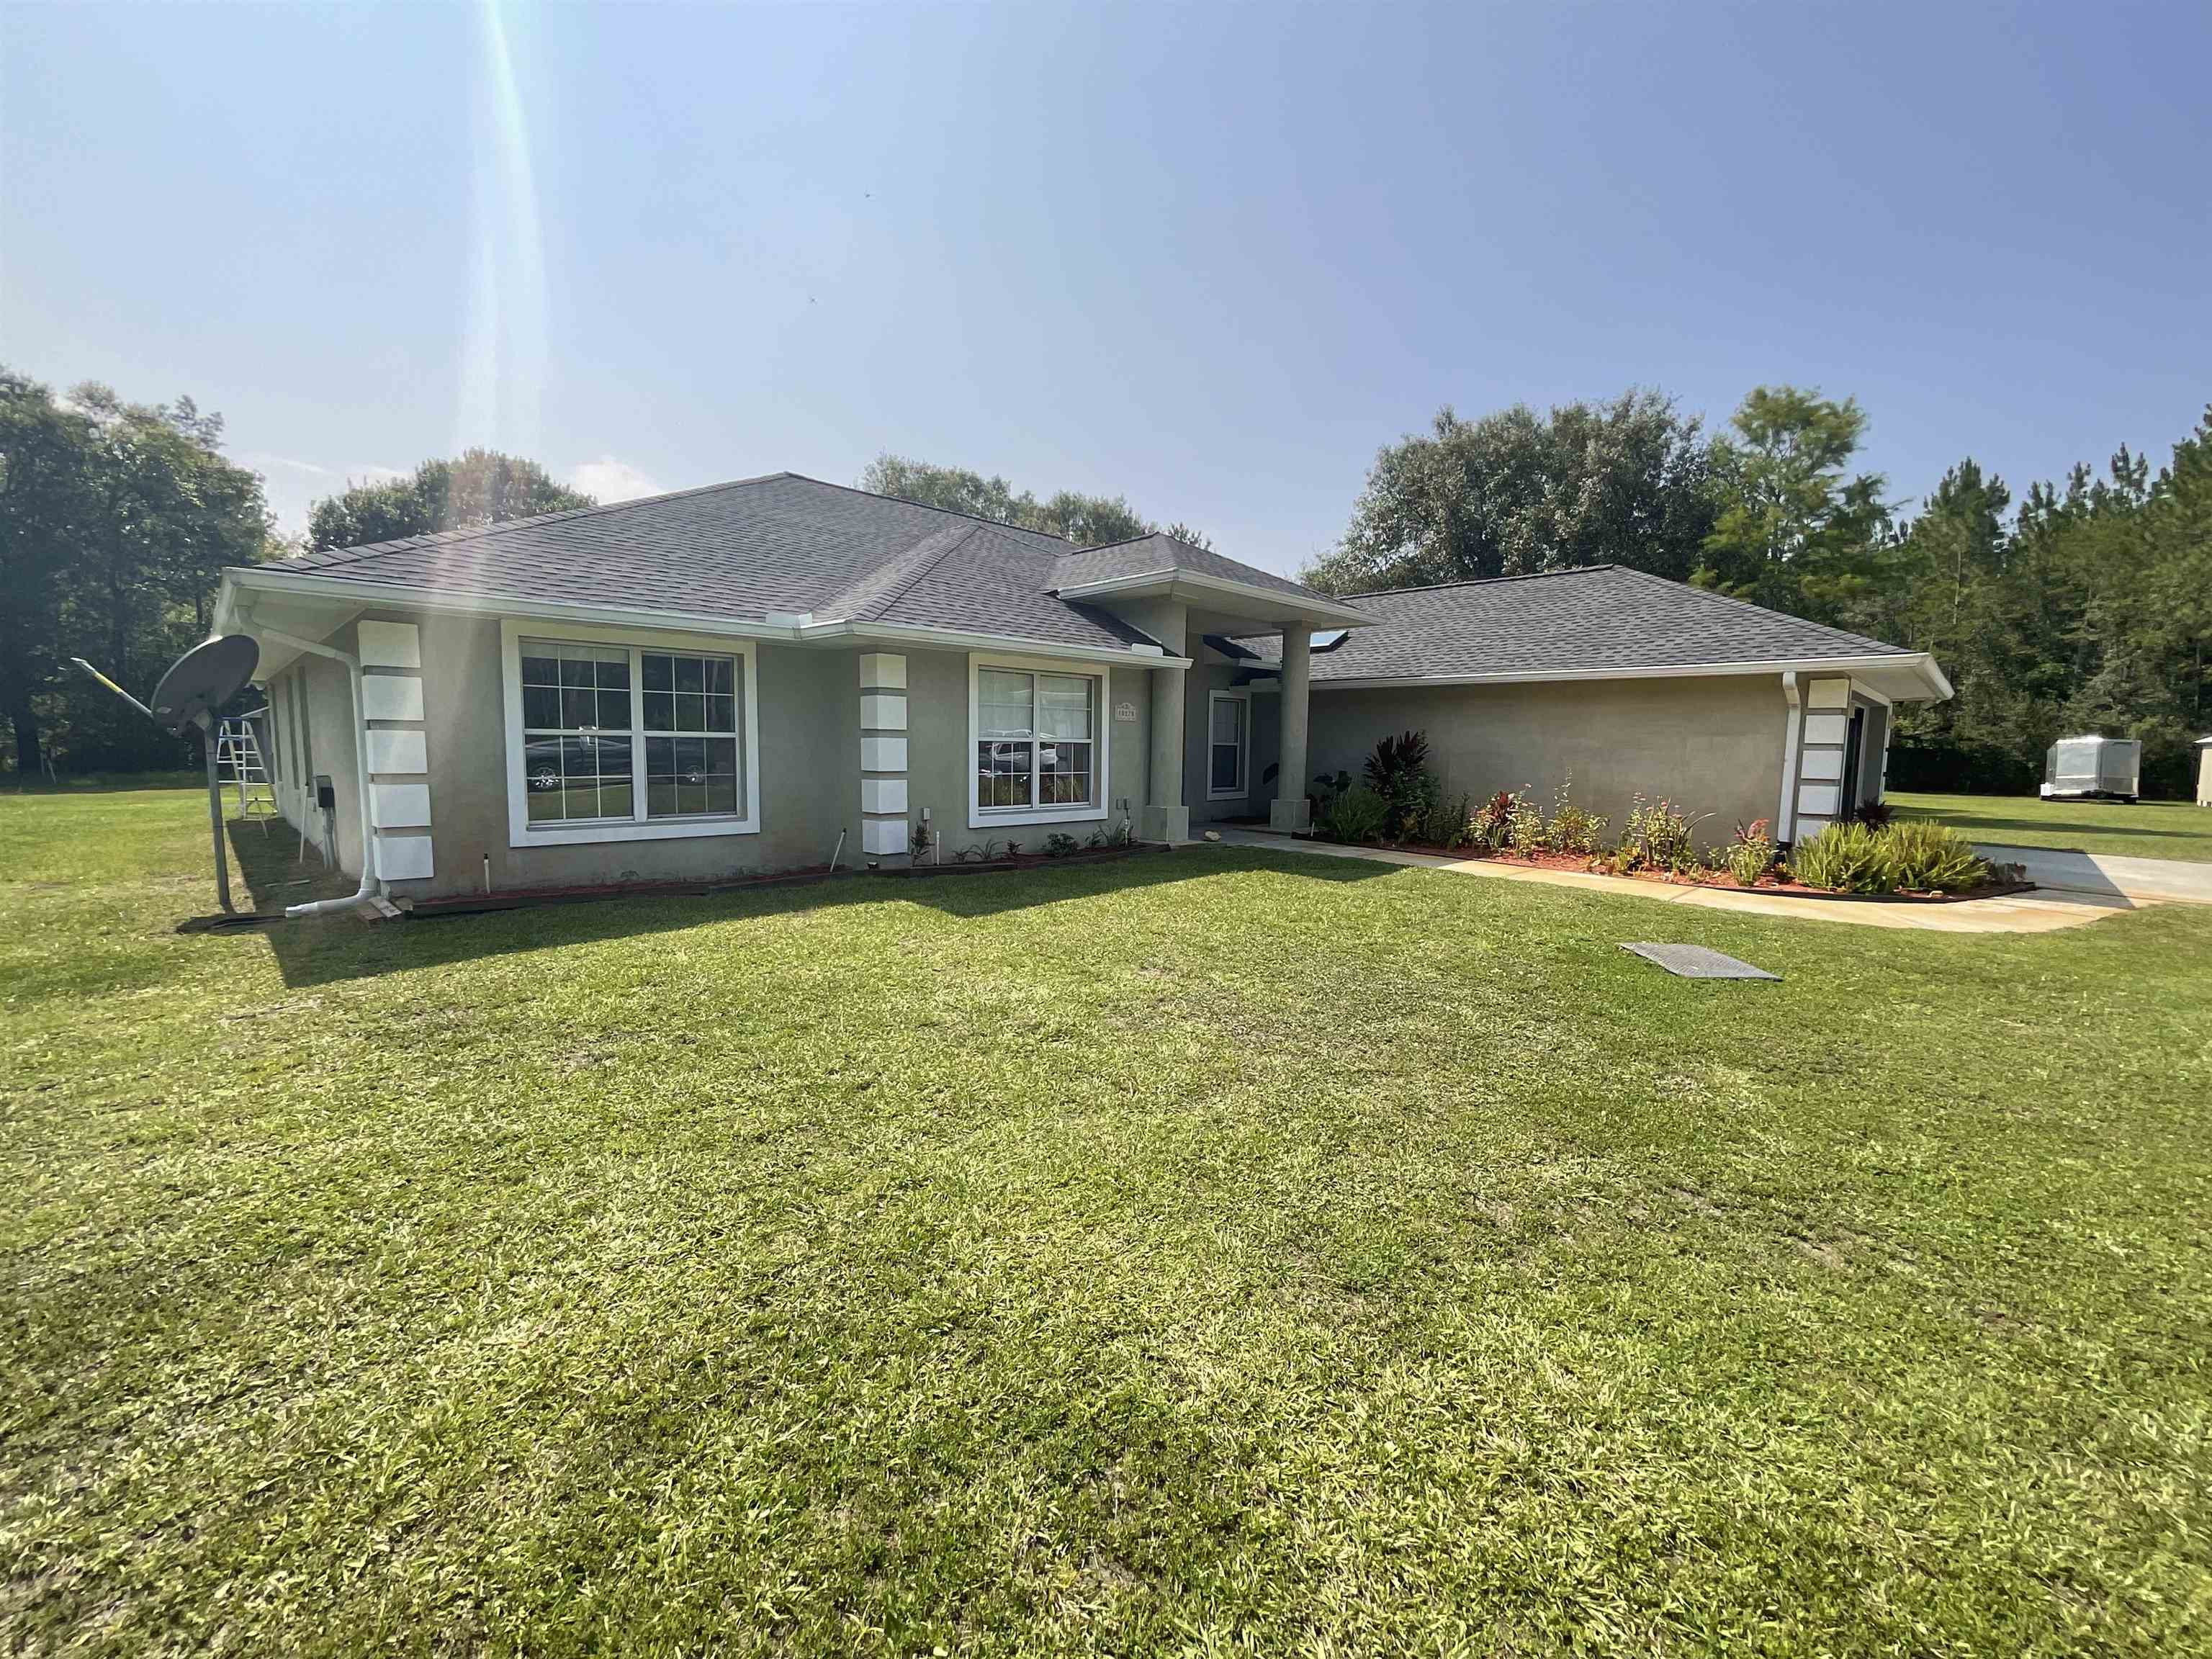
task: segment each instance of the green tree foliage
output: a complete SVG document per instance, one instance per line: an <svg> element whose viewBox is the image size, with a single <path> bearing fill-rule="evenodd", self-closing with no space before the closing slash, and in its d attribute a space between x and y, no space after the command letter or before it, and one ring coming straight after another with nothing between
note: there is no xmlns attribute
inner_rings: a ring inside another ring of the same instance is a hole
<svg viewBox="0 0 2212 1659"><path fill-rule="evenodd" d="M1212 547L1206 535L1178 521L1164 527L1140 514L1121 496L1091 496L1065 489L1041 501L1029 490L1018 491L1001 476L985 477L968 469L935 465L884 453L862 471L860 489L1062 537L1081 547L1099 546L1139 538L1161 531L1198 547Z"/></svg>
<svg viewBox="0 0 2212 1659"><path fill-rule="evenodd" d="M143 696L173 658L206 633L221 568L264 558L272 541L259 478L222 456L222 417L200 412L189 398L158 406L126 404L107 387L88 383L58 400L46 386L0 368L0 578L8 599L0 607L0 698L13 726L15 765L29 773L46 757L65 759L78 769L180 764L188 752L67 664L80 654Z"/></svg>
<svg viewBox="0 0 2212 1659"><path fill-rule="evenodd" d="M408 477L355 485L315 503L310 514L308 545L314 550L355 546L441 531L475 526L596 505L594 499L555 482L536 462L481 448L471 448L456 459L425 460Z"/></svg>
<svg viewBox="0 0 2212 1659"><path fill-rule="evenodd" d="M1670 398L1633 389L1607 403L1568 403L1541 416L1523 404L1467 422L1445 407L1428 434L1408 436L1379 452L1340 546L1306 568L1304 580L1328 592L1353 592L1618 562L1681 580L1695 568L1716 516L1710 485L1711 456L1696 417L1681 415Z"/></svg>
<svg viewBox="0 0 2212 1659"><path fill-rule="evenodd" d="M1757 387L1741 404L1731 420L1732 435L1721 435L1711 446L1711 494L1718 510L1692 580L1730 595L1815 620L1832 621L1876 589L1881 537L1888 520L1880 475L1847 473L1865 429L1866 417L1853 399L1838 403L1799 387Z"/></svg>

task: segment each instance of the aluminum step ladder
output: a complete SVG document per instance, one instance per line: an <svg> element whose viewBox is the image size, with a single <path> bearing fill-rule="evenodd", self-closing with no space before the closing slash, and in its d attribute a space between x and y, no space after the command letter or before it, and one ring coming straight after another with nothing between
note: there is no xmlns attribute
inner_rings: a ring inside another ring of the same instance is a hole
<svg viewBox="0 0 2212 1659"><path fill-rule="evenodd" d="M268 821L278 815L272 783L264 763L252 715L228 718L218 726L216 757L218 778L238 789L240 820L261 822L265 832Z"/></svg>

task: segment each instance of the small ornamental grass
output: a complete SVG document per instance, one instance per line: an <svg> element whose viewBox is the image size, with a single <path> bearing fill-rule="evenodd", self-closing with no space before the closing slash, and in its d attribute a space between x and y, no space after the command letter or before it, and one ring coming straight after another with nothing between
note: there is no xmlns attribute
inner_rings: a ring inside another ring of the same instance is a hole
<svg viewBox="0 0 2212 1659"><path fill-rule="evenodd" d="M1897 891L1960 893L1984 885L1991 879L1991 867L1974 853L1970 843L1944 825L1905 820L1875 830L1858 822L1832 824L1795 848L1790 862L1792 872L1802 884L1833 891L1869 894Z"/></svg>

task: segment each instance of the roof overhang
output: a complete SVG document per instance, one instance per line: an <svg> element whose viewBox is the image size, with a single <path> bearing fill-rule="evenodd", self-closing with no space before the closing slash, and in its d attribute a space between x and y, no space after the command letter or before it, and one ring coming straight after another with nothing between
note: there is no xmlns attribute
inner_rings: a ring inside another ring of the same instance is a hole
<svg viewBox="0 0 2212 1659"><path fill-rule="evenodd" d="M1118 599L1160 598L1178 600L1212 614L1267 623L1304 623L1322 628L1348 628L1372 623L1378 619L1370 614L1319 595L1306 595L1171 567L1054 589L1059 599L1095 604Z"/></svg>
<svg viewBox="0 0 2212 1659"><path fill-rule="evenodd" d="M230 567L222 572L216 608L216 632L254 632L256 623L309 636L329 632L368 607L385 606L459 616L525 618L605 624L813 646L864 641L905 644L919 648L1018 651L1030 655L1152 667L1189 667L1193 659L1166 653L1158 645L1089 646L1029 637L844 619L798 618L757 621L658 609L585 605L310 575L252 567ZM322 621L319 629L293 613L302 611ZM284 665L264 657L264 669L274 673ZM266 607L281 605L285 620L278 620Z"/></svg>
<svg viewBox="0 0 2212 1659"><path fill-rule="evenodd" d="M1314 693L1345 690L1754 676L1776 676L1786 672L1805 676L1847 674L1891 702L1947 701L1954 689L1930 654L1916 652L1841 658L1794 659L1580 670L1509 672L1473 675L1322 677L1316 673L1310 684Z"/></svg>

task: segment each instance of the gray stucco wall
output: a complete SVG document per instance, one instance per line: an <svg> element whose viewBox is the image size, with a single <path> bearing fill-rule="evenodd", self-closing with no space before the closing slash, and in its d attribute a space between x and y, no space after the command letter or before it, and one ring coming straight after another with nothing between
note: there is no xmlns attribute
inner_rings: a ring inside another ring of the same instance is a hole
<svg viewBox="0 0 2212 1659"><path fill-rule="evenodd" d="M420 896L480 890L487 856L498 890L632 880L698 879L823 864L845 830L847 861L860 861L860 646L820 647L757 642L760 808L758 833L510 847L500 622L496 619L378 609L363 618L411 623L419 629L421 672L434 874L426 881L393 881L394 893ZM1035 848L1057 829L1085 838L1095 829L1112 830L1146 793L1149 714L1147 670L1109 666L1101 720L1109 757L1106 815L1096 821L969 829L969 653L906 649L908 819L927 807L947 850L1012 836ZM330 775L336 790L339 864L357 875L362 859L350 693L344 668L323 658L302 657L269 683L272 700L286 697L294 682L305 690L311 771ZM284 802L295 827L313 828L312 800L304 787ZM357 647L358 626L349 622L325 641L350 652ZM1116 705L1133 707L1133 721L1115 720ZM1097 665L1069 664L1071 672L1100 672ZM287 742L294 740L289 713L281 722Z"/></svg>
<svg viewBox="0 0 2212 1659"><path fill-rule="evenodd" d="M908 649L908 800L910 820L917 820L926 806L945 854L993 840L1017 839L1029 850L1040 850L1047 836L1060 831L1085 840L1095 830L1111 831L1145 799L1149 734L1148 670L1109 666L1102 714L1108 758L1105 815L1100 819L1029 824L993 823L981 828L970 828L969 653ZM1072 662L1061 665L1069 672L1099 673L1099 665ZM1135 720L1125 722L1114 718L1120 705L1133 705ZM997 660L996 653L979 653L983 661Z"/></svg>
<svg viewBox="0 0 2212 1659"><path fill-rule="evenodd" d="M1237 668L1223 663L1199 663L1189 671L1187 682L1184 797L1193 823L1266 814L1273 787L1261 783L1262 772L1276 758L1271 745L1263 756L1259 741L1261 705L1275 706L1279 700L1271 692L1264 695L1246 687L1251 725L1245 794L1218 799L1209 799L1210 733L1210 692L1236 690Z"/></svg>
<svg viewBox="0 0 2212 1659"><path fill-rule="evenodd" d="M1534 788L1548 811L1556 789L1571 771L1574 799L1585 808L1607 815L1617 832L1637 792L1667 797L1692 815L1707 814L1698 833L1705 844L1726 842L1737 823L1775 817L1779 805L1787 710L1778 676L1731 676L1515 685L1330 690L1316 684L1311 697L1310 772L1360 776L1364 760L1380 738L1413 729L1427 733L1432 766L1449 792L1480 797L1500 789Z"/></svg>

